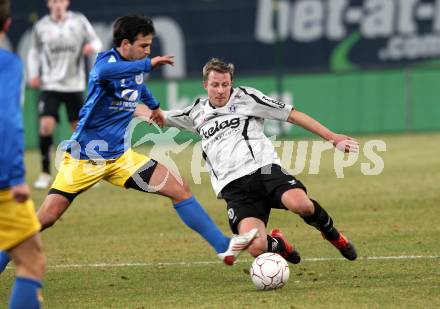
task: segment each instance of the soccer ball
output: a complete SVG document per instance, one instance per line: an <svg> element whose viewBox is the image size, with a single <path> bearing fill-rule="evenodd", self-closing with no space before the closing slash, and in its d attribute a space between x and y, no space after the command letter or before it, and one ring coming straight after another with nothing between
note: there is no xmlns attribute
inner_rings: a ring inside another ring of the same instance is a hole
<svg viewBox="0 0 440 309"><path fill-rule="evenodd" d="M280 288L284 286L287 282L289 278L290 271L287 263L285 259L278 254L272 253L267 252L260 255L253 261L250 271L251 278L253 282L257 289L262 290L268 290Z"/></svg>

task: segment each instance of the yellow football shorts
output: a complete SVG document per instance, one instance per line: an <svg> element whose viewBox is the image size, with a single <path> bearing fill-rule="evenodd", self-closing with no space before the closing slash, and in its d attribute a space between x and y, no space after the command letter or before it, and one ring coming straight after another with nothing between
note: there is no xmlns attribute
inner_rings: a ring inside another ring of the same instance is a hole
<svg viewBox="0 0 440 309"><path fill-rule="evenodd" d="M136 152L129 148L123 155L116 159L98 160L79 160L72 157L69 153L65 153L64 157L54 182L52 188L66 193L77 194L88 189L102 179L120 187L124 187L125 182L137 171L151 160L148 156L143 155Z"/></svg>
<svg viewBox="0 0 440 309"><path fill-rule="evenodd" d="M38 219L35 213L34 205L31 199L29 199L23 203L16 202L12 197L10 189L6 189L4 190L0 190L0 250L8 250L14 247L33 235L39 232L41 227Z"/></svg>

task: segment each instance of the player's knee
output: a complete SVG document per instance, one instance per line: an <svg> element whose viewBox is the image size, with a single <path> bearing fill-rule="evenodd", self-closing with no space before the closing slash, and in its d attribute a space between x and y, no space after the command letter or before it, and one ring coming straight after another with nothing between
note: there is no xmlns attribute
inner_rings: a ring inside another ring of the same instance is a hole
<svg viewBox="0 0 440 309"><path fill-rule="evenodd" d="M284 199L283 203L288 209L297 214L303 217L305 217L313 215L314 211L314 207L312 202L305 193L306 192L301 191L298 191L290 193L290 195L285 196L285 201Z"/></svg>
<svg viewBox="0 0 440 309"><path fill-rule="evenodd" d="M69 200L61 195L53 194L49 194L43 204L40 208L37 213L38 218L42 226L42 230L43 230L55 224L55 222L59 219L70 204Z"/></svg>
<svg viewBox="0 0 440 309"><path fill-rule="evenodd" d="M43 136L47 136L52 135L53 131L52 129L52 125L50 123L42 122L39 129L41 135Z"/></svg>
<svg viewBox="0 0 440 309"><path fill-rule="evenodd" d="M52 118L54 117L44 116L40 121L39 129L40 133L40 135L45 136L49 136L53 134L55 123L55 119Z"/></svg>
<svg viewBox="0 0 440 309"><path fill-rule="evenodd" d="M182 179L182 188L183 194L192 195L192 193L188 183L187 184L186 180Z"/></svg>
<svg viewBox="0 0 440 309"><path fill-rule="evenodd" d="M181 185L177 186L177 188L172 196L173 202L179 202L185 200L189 198L193 195L187 182L183 179Z"/></svg>
<svg viewBox="0 0 440 309"><path fill-rule="evenodd" d="M267 239L262 237L257 237L259 238L254 239L251 244L248 248L248 252L254 257L256 257L262 254L263 253L267 252Z"/></svg>
<svg viewBox="0 0 440 309"><path fill-rule="evenodd" d="M58 219L60 217L55 214L48 212L44 212L46 213L38 213L38 217L41 225L42 226L41 230L43 230L52 226L53 226Z"/></svg>
<svg viewBox="0 0 440 309"><path fill-rule="evenodd" d="M308 198L304 198L306 199L301 199L301 200L297 202L297 206L296 207L297 211L296 211L299 215L303 217L307 217L313 215L314 211L314 207L312 201Z"/></svg>
<svg viewBox="0 0 440 309"><path fill-rule="evenodd" d="M313 205L312 201L308 198L306 198L299 203L299 212L300 216L305 217L312 216L315 208Z"/></svg>
<svg viewBox="0 0 440 309"><path fill-rule="evenodd" d="M40 127L40 135L45 137L48 136L52 135L53 131L52 133L51 130L47 127Z"/></svg>
<svg viewBox="0 0 440 309"><path fill-rule="evenodd" d="M33 269L31 270L35 277L41 280L45 271L46 265L46 258L41 248L40 249L35 255L35 259L32 264L31 268Z"/></svg>
<svg viewBox="0 0 440 309"><path fill-rule="evenodd" d="M45 271L46 265L46 258L43 252L41 245L35 242L35 245L29 250L25 252L15 260L17 274L20 275L37 279L42 280Z"/></svg>

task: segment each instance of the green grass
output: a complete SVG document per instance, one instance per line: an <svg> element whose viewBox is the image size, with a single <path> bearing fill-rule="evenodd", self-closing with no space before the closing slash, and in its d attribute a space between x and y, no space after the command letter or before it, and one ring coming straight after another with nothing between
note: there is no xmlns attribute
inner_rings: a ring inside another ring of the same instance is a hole
<svg viewBox="0 0 440 309"><path fill-rule="evenodd" d="M333 165L333 156L331 150L324 153L318 175L308 175L308 162L304 172L297 176L307 187L311 196L319 201L331 213L336 223L357 245L360 258L354 262L342 261L338 252L320 237L318 233L296 216L284 211L273 211L268 228L280 227L297 246L303 257L301 264L290 267L291 276L288 284L282 290L261 292L255 290L246 272L253 259L245 252L233 268L218 263L214 253L200 237L182 224L167 200L162 197L117 188L106 183L80 196L57 224L42 234L48 262L44 291L46 308L440 308L440 207L440 134L429 134L373 136L386 142L388 151L380 154L386 164L383 173L376 176L364 176L359 165L370 161L362 155L356 164L344 170L345 178L337 180ZM224 232L230 235L224 202L215 198L206 173L201 185L191 184L192 190ZM6 304L13 277L13 267L0 276L0 304ZM188 149L178 156L173 156L184 177L191 181L190 165L192 150ZM36 152L27 152L28 182L35 179L38 172L38 157ZM37 205L41 204L45 194L35 191L32 196ZM418 258L371 259L378 257L395 257L399 256L422 256ZM361 144L365 143L370 137L361 137ZM99 268L93 264L107 263Z"/></svg>

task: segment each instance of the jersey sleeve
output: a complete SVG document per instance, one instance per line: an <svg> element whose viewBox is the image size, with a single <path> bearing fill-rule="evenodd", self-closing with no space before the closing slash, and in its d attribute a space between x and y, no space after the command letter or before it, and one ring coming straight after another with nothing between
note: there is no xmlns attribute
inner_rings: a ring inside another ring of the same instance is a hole
<svg viewBox="0 0 440 309"><path fill-rule="evenodd" d="M88 20L83 14L79 14L79 16L84 26L85 36L85 42L91 44L95 51L95 52L99 52L102 48L102 43L98 36L97 35L94 29Z"/></svg>
<svg viewBox="0 0 440 309"><path fill-rule="evenodd" d="M39 76L40 60L40 54L41 44L39 39L38 34L37 28L38 24L35 24L32 30L30 38L30 44L27 56L27 68L29 79Z"/></svg>
<svg viewBox="0 0 440 309"><path fill-rule="evenodd" d="M159 108L160 104L158 100L152 95L151 91L147 88L145 84L143 84L141 90L141 101L145 104L152 110Z"/></svg>
<svg viewBox="0 0 440 309"><path fill-rule="evenodd" d="M238 87L247 97L246 99L242 101L243 103L238 105L237 113L243 114L244 115L257 117L265 119L270 119L282 121L287 121L290 113L294 108L292 105L288 105L268 96L264 94L260 91L253 88L247 87Z"/></svg>
<svg viewBox="0 0 440 309"><path fill-rule="evenodd" d="M191 118L191 113L193 109L194 105L193 103L191 106L189 106L182 110L176 110L164 111L166 120L166 126L175 127L192 132L197 133L194 127L194 122L192 116Z"/></svg>
<svg viewBox="0 0 440 309"><path fill-rule="evenodd" d="M91 72L92 77L98 80L110 80L126 78L132 77L133 75L151 71L152 67L150 58L147 58L142 60L130 61L116 61L113 55L109 54L107 57L103 57L98 59L95 64Z"/></svg>

